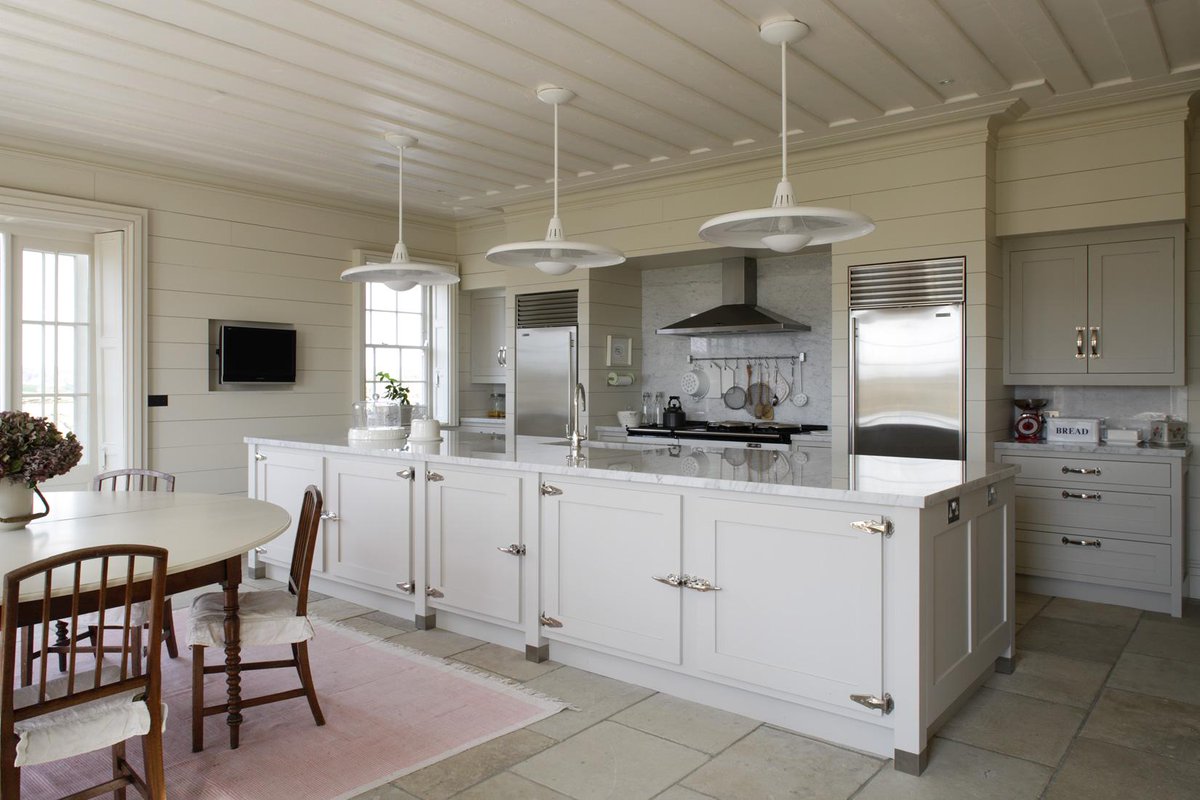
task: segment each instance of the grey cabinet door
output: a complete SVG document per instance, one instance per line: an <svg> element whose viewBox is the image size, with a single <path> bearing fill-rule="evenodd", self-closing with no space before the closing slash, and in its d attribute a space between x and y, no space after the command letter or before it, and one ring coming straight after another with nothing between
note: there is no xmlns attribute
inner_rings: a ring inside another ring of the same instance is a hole
<svg viewBox="0 0 1200 800"><path fill-rule="evenodd" d="M1009 374L1038 380L1040 376L1087 373L1088 359L1076 356L1081 352L1078 328L1086 329L1088 312L1088 247L1078 246L1015 251L1010 254L1008 298L1009 322L1006 353Z"/></svg>
<svg viewBox="0 0 1200 800"><path fill-rule="evenodd" d="M1090 245L1088 249L1088 373L1095 374L1172 373L1176 364L1175 341L1176 273L1172 238Z"/></svg>

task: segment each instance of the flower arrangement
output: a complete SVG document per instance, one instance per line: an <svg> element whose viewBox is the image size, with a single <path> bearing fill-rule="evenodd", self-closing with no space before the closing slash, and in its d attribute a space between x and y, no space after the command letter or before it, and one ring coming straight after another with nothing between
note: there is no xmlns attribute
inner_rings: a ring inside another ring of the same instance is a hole
<svg viewBox="0 0 1200 800"><path fill-rule="evenodd" d="M377 380L386 384L384 387L384 394L386 399L399 401L401 405L409 405L409 389L403 386L387 372L380 371L376 375Z"/></svg>
<svg viewBox="0 0 1200 800"><path fill-rule="evenodd" d="M39 483L67 472L80 462L83 447L72 432L64 434L46 418L33 416L23 411L2 411L0 415L0 477L33 488Z"/></svg>

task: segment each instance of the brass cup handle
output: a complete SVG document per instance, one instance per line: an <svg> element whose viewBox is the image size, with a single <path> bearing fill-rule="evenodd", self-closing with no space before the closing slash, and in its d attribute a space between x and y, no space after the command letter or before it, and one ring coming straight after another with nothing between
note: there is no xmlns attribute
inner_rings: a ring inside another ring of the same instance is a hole
<svg viewBox="0 0 1200 800"><path fill-rule="evenodd" d="M1069 545L1091 547L1100 548L1103 543L1099 540L1077 539L1072 539L1064 535L1061 540L1063 545Z"/></svg>
<svg viewBox="0 0 1200 800"><path fill-rule="evenodd" d="M1074 492L1063 490L1061 494L1063 499L1069 499L1092 500L1100 501L1102 497L1100 493Z"/></svg>

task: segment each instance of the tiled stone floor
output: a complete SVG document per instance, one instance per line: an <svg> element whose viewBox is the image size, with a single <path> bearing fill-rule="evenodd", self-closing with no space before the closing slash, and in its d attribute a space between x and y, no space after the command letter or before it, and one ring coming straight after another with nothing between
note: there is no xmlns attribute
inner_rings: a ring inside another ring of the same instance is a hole
<svg viewBox="0 0 1200 800"><path fill-rule="evenodd" d="M1190 605L1183 619L1061 598L1021 595L1018 602L1017 665L1013 675L994 675L933 740L929 767L921 779L894 772L891 762L805 737L748 719L555 663L531 664L520 653L442 630L415 631L411 622L328 597L309 603L312 613L419 650L514 679L578 706L358 796L357 800L597 800L601 798L677 800L784 798L823 800L1110 799L1184 800L1200 798L1200 604Z"/></svg>

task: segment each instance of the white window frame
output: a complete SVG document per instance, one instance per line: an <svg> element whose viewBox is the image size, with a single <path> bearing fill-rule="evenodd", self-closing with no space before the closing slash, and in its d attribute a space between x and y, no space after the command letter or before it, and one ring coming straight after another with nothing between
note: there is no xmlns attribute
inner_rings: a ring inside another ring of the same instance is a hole
<svg viewBox="0 0 1200 800"><path fill-rule="evenodd" d="M457 330L453 323L457 311L458 293L456 285L430 287L426 311L428 350L426 363L429 409L429 415L447 425L458 425L458 399L454 379L457 363ZM366 345L365 332L365 284L354 284L352 320L352 340L354 344L354 356L351 373L352 400L360 400L366 384L365 349ZM389 263L392 253L363 249L354 249L352 254L353 266L371 263ZM421 260L451 268L457 273L458 263L424 258Z"/></svg>
<svg viewBox="0 0 1200 800"><path fill-rule="evenodd" d="M111 204L0 187L0 215L15 227L63 228L94 233L123 231L121 262L121 297L122 319L120 343L122 370L120 407L122 464L110 463L109 466L145 466L148 458L146 395L147 376L146 351L146 266L148 247L148 210ZM9 353L13 344L11 333L12 320L6 316L0 325L0 336ZM12 290L11 273L14 253L8 252L4 259L6 289ZM12 402L14 388L7 374L0 389L6 403Z"/></svg>

